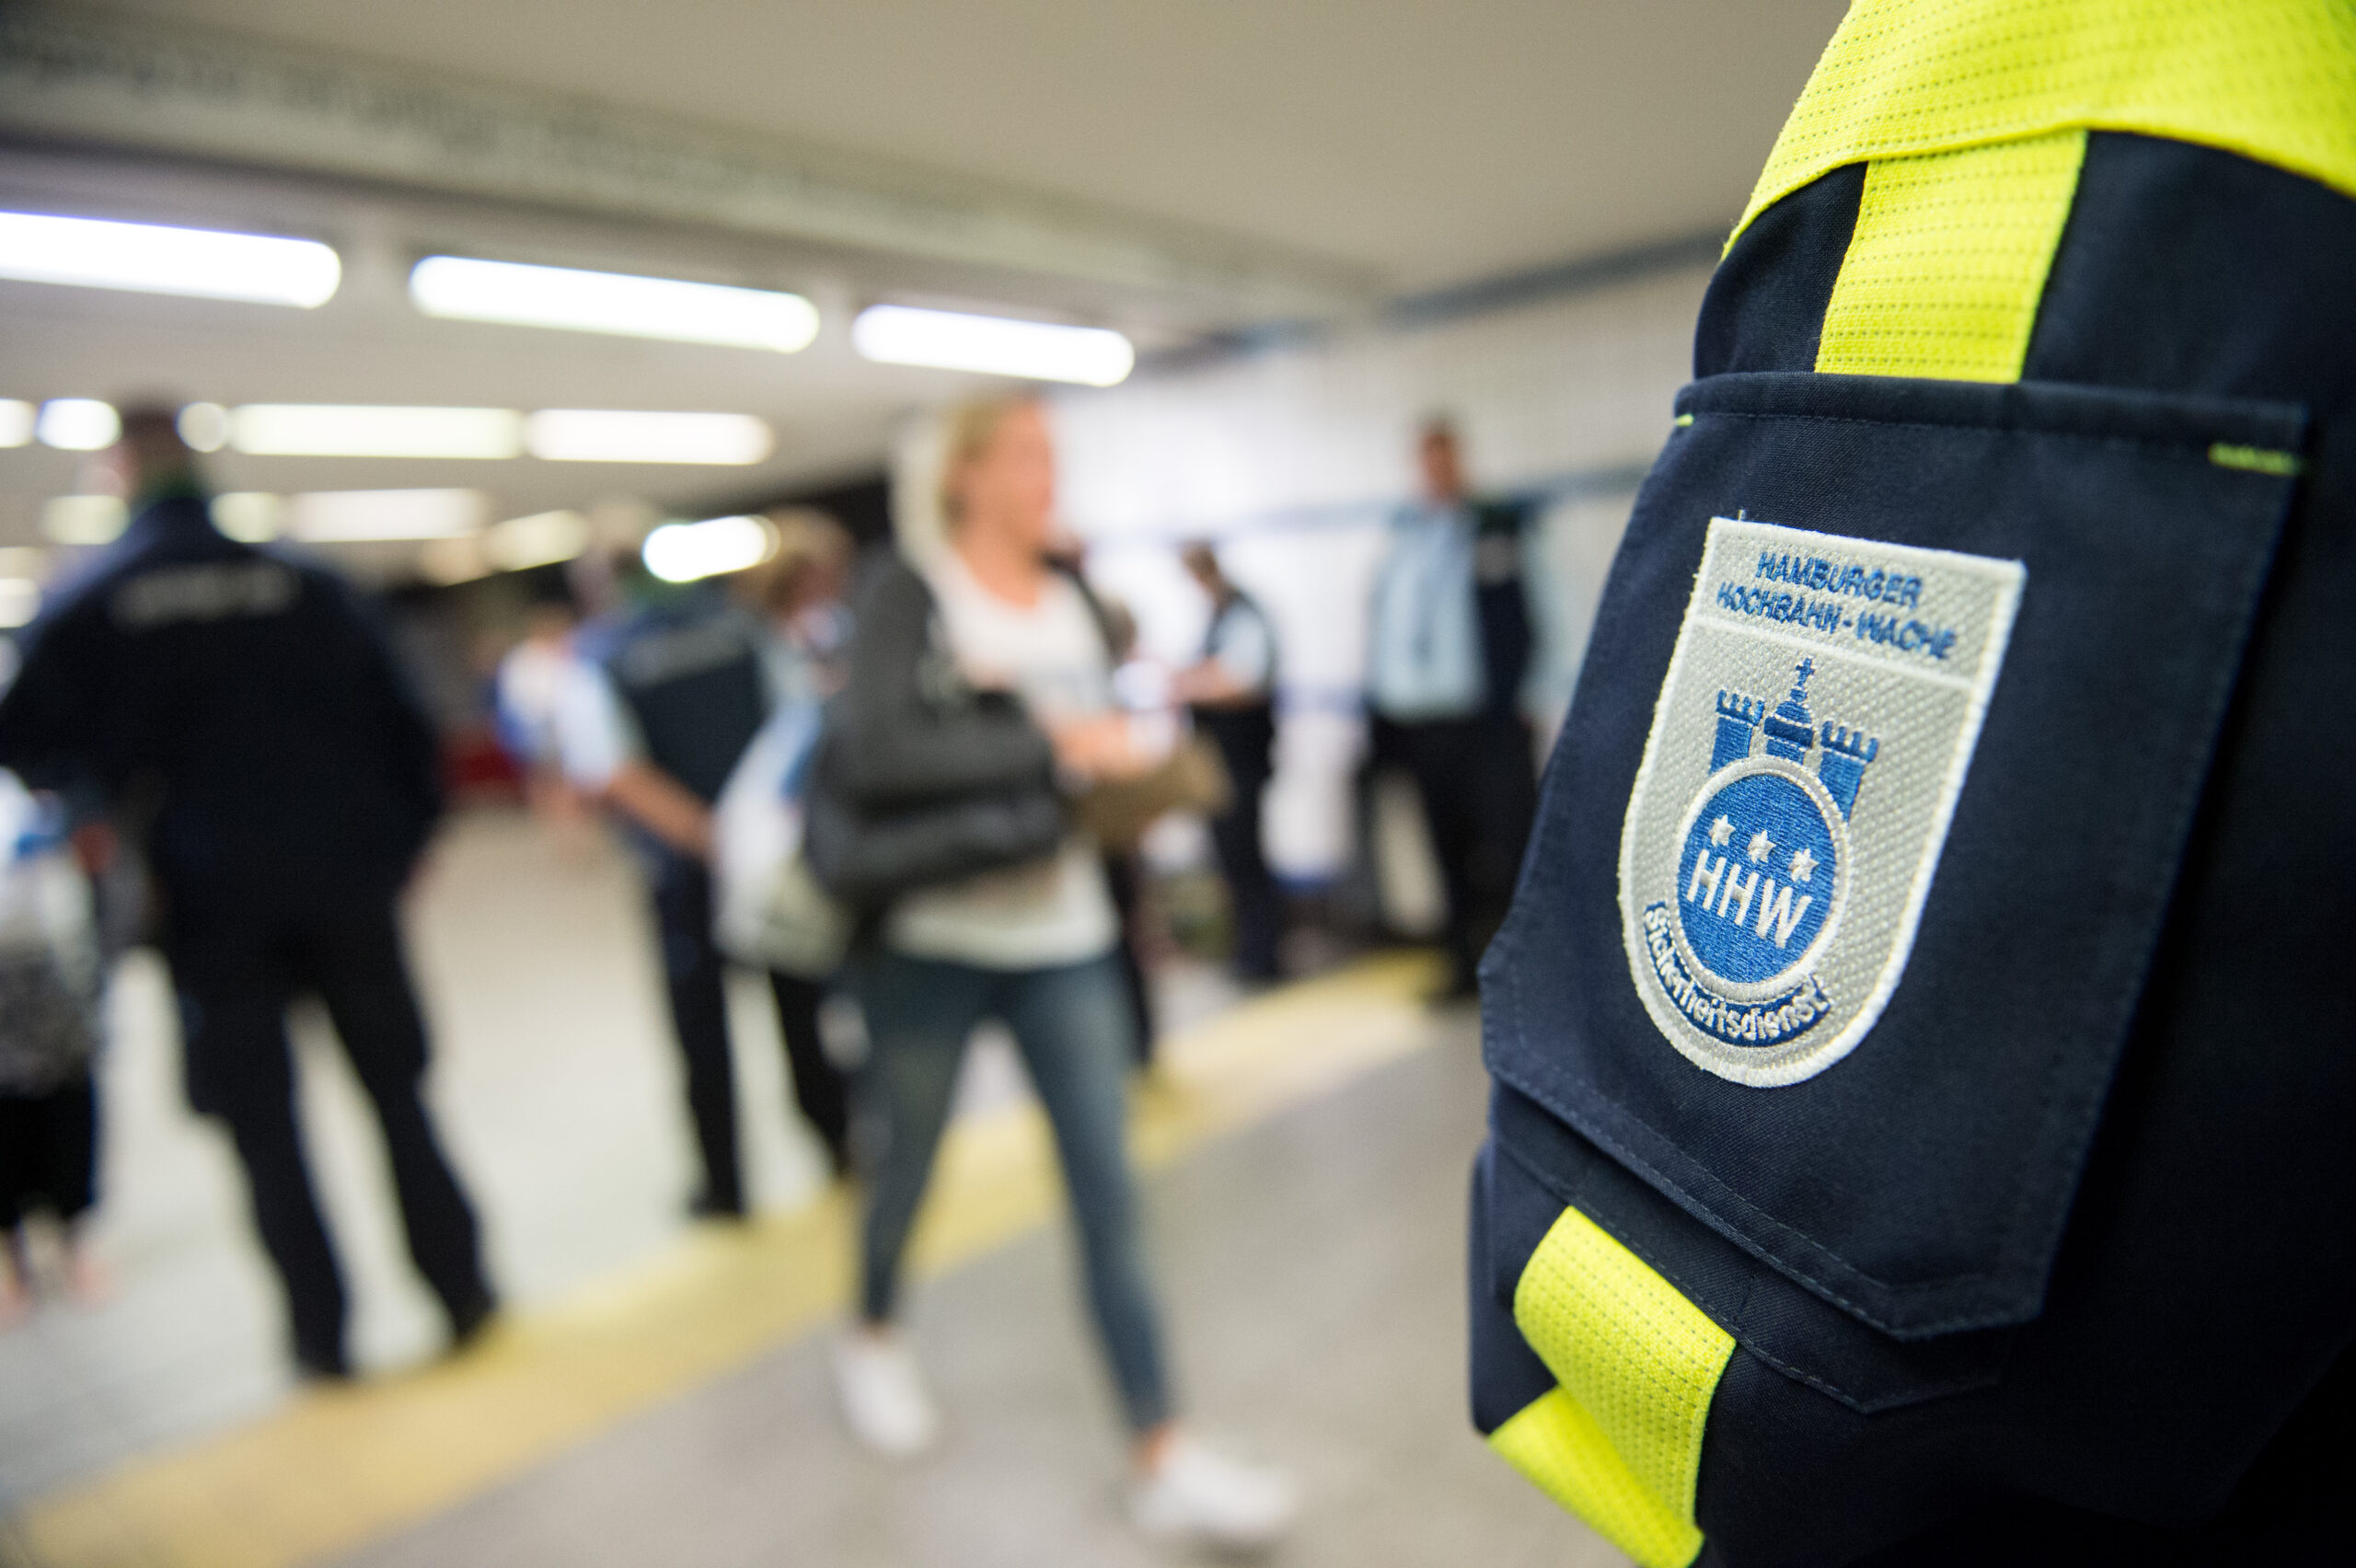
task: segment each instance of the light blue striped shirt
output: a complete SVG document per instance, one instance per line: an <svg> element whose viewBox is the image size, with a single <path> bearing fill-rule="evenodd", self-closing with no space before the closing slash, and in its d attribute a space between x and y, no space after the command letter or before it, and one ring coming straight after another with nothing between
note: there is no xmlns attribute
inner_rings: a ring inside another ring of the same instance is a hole
<svg viewBox="0 0 2356 1568"><path fill-rule="evenodd" d="M1485 697L1485 678L1478 622L1472 518L1468 508L1421 503L1404 508L1392 517L1391 549L1377 576L1369 630L1369 699L1378 715L1405 722L1469 717L1480 711Z"/></svg>

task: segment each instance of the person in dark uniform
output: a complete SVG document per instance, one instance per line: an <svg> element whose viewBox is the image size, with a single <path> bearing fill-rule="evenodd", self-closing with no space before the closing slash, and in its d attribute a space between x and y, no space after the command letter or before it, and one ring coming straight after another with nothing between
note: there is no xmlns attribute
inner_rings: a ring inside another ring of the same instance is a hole
<svg viewBox="0 0 2356 1568"><path fill-rule="evenodd" d="M711 807L776 700L767 628L711 581L676 589L654 582L633 555L615 563L635 605L606 625L584 628L577 679L566 698L558 728L568 778L619 813L645 873L657 928L670 1010L687 1076L687 1097L704 1173L689 1208L702 1217L738 1218L747 1213L740 1170L724 981L725 963L712 935ZM824 1143L837 1175L849 1170L849 1113L843 1078L825 1055L816 1023L823 989L815 983L772 971L770 979L799 1106Z"/></svg>
<svg viewBox="0 0 2356 1568"><path fill-rule="evenodd" d="M115 455L135 510L128 530L28 628L22 670L0 704L0 757L33 785L75 792L141 831L163 905L163 945L178 997L190 1103L225 1123L248 1177L256 1223L286 1292L296 1363L316 1377L348 1377L345 1289L306 1170L284 1012L296 993L315 993L323 1003L381 1124L412 1260L447 1311L454 1346L472 1339L494 1311L472 1209L440 1147L420 1092L429 1044L401 949L396 904L442 811L436 737L379 632L343 581L321 566L227 539L211 525L206 495L168 410L129 411Z"/></svg>
<svg viewBox="0 0 2356 1568"><path fill-rule="evenodd" d="M1195 541L1183 551L1184 566L1212 603L1201 659L1173 677L1172 694L1188 704L1194 725L1216 745L1228 771L1233 790L1232 806L1210 824L1215 850L1229 890L1234 924L1233 970L1239 979L1262 983L1280 977L1278 949L1283 922L1282 897L1265 860L1262 836L1262 796L1273 772L1276 649L1273 629L1262 608L1226 576L1210 544Z"/></svg>
<svg viewBox="0 0 2356 1568"><path fill-rule="evenodd" d="M1475 501L1467 490L1457 432L1445 418L1426 421L1417 445L1424 496L1393 517L1390 550L1377 577L1369 631L1368 694L1372 762L1403 766L1415 780L1447 900L1445 943L1451 966L1446 996L1471 997L1480 953L1504 917L1536 808L1531 731L1518 704L1535 643L1520 562L1529 507L1514 501Z"/></svg>
<svg viewBox="0 0 2356 1568"><path fill-rule="evenodd" d="M1515 906L1481 974L1491 1133L1474 1176L1470 1312L1474 1418L1495 1449L1648 1568L2346 1564L2356 1482L2356 1061L2345 997L2356 866L2339 842L2356 747L2348 711L2356 541L2356 10L2335 0L1855 0L1796 106L1700 306L1693 367L1611 571Z"/></svg>

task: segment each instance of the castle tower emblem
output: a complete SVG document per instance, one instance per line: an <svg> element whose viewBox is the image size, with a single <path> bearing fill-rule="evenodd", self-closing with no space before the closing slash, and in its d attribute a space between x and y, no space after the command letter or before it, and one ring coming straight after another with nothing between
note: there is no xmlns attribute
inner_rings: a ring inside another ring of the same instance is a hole
<svg viewBox="0 0 2356 1568"><path fill-rule="evenodd" d="M1623 819L1617 890L1625 961L1639 1001L1669 1045L1697 1068L1736 1083L1771 1089L1813 1078L1854 1050L1896 996L1993 688L2026 577L2021 562L1798 528L1738 514L1713 516Z"/></svg>
<svg viewBox="0 0 2356 1568"><path fill-rule="evenodd" d="M1842 723L1819 722L1808 702L1815 661L1798 660L1788 692L1771 709L1768 698L1725 688L1717 692L1710 769L1677 839L1676 898L1661 914L1680 977L1755 1035L1761 1015L1773 1015L1779 1035L1801 1034L1823 1013L1809 998L1822 994L1811 966L1836 926L1853 869L1849 824L1879 740Z"/></svg>
<svg viewBox="0 0 2356 1568"><path fill-rule="evenodd" d="M1830 721L1816 729L1806 700L1806 685L1816 672L1813 660L1804 659L1795 667L1795 682L1785 698L1770 715L1762 699L1722 690L1718 693L1716 733L1711 765L1713 775L1750 755L1757 731L1765 730L1767 755L1804 765L1812 747L1820 743L1823 750L1817 766L1818 777L1838 805L1844 820L1851 816L1865 769L1878 755L1878 740Z"/></svg>

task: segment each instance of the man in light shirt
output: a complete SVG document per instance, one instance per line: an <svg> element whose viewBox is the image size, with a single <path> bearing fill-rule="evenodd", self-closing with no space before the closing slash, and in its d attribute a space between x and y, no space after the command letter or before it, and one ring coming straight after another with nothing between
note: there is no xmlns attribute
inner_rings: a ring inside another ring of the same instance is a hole
<svg viewBox="0 0 2356 1568"><path fill-rule="evenodd" d="M1403 764L1415 779L1447 901L1444 940L1451 967L1447 996L1472 996L1479 954L1503 917L1536 806L1531 733L1518 704L1534 641L1521 569L1522 533L1529 509L1516 502L1475 502L1467 491L1456 432L1446 420L1426 423L1418 446L1423 494L1392 519L1391 550L1377 576L1370 623L1368 689L1374 759Z"/></svg>

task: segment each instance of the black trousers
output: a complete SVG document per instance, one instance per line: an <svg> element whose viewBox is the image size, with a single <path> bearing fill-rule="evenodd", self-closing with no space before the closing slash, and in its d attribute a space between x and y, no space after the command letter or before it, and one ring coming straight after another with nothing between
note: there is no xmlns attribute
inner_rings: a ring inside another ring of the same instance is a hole
<svg viewBox="0 0 2356 1568"><path fill-rule="evenodd" d="M166 945L182 1022L187 1092L194 1109L225 1122L247 1175L257 1228L284 1287L296 1357L316 1371L342 1371L347 1304L343 1281L314 1193L295 1108L295 1074L285 1026L286 1006L299 993L318 996L380 1123L411 1259L461 1332L481 1320L493 1301L481 1264L476 1216L439 1144L420 1092L429 1050L390 899L346 908L271 912L253 900L224 900L209 906L176 904Z"/></svg>
<svg viewBox="0 0 2356 1568"><path fill-rule="evenodd" d="M68 1223L89 1208L94 1199L97 1115L95 1086L87 1066L63 1084L37 1094L0 1094L0 1230L13 1228L29 1213L45 1207Z"/></svg>
<svg viewBox="0 0 2356 1568"><path fill-rule="evenodd" d="M650 884L674 1029L685 1067L687 1098L705 1175L696 1206L706 1213L742 1214L745 1206L740 1169L733 1081L724 984L726 963L712 938L713 892L710 870L699 861L666 853L652 860ZM768 975L800 1109L824 1142L838 1174L848 1169L849 1109L843 1076L825 1055L817 1019L826 988L820 984L774 971Z"/></svg>
<svg viewBox="0 0 2356 1568"><path fill-rule="evenodd" d="M1278 949L1284 917L1282 895L1265 859L1263 840L1263 794L1271 778L1275 726L1272 708L1264 704L1242 709L1195 709L1195 723L1217 745L1230 778L1234 797L1229 811L1210 823L1214 851L1228 888L1234 928L1233 968L1240 977L1250 980L1273 979L1279 974Z"/></svg>
<svg viewBox="0 0 2356 1568"><path fill-rule="evenodd" d="M1141 1066L1153 1063L1158 1032L1151 981L1144 962L1142 923L1146 916L1147 883L1141 858L1137 852L1106 850L1102 857L1107 889L1120 924L1119 939L1114 955L1122 975L1135 1033L1134 1057Z"/></svg>
<svg viewBox="0 0 2356 1568"><path fill-rule="evenodd" d="M1536 789L1531 741L1527 723L1513 714L1485 713L1476 717L1403 723L1376 719L1373 751L1377 761L1397 760L1415 778L1447 898L1445 938L1454 989L1470 988L1481 953L1504 920L1536 813Z"/></svg>

